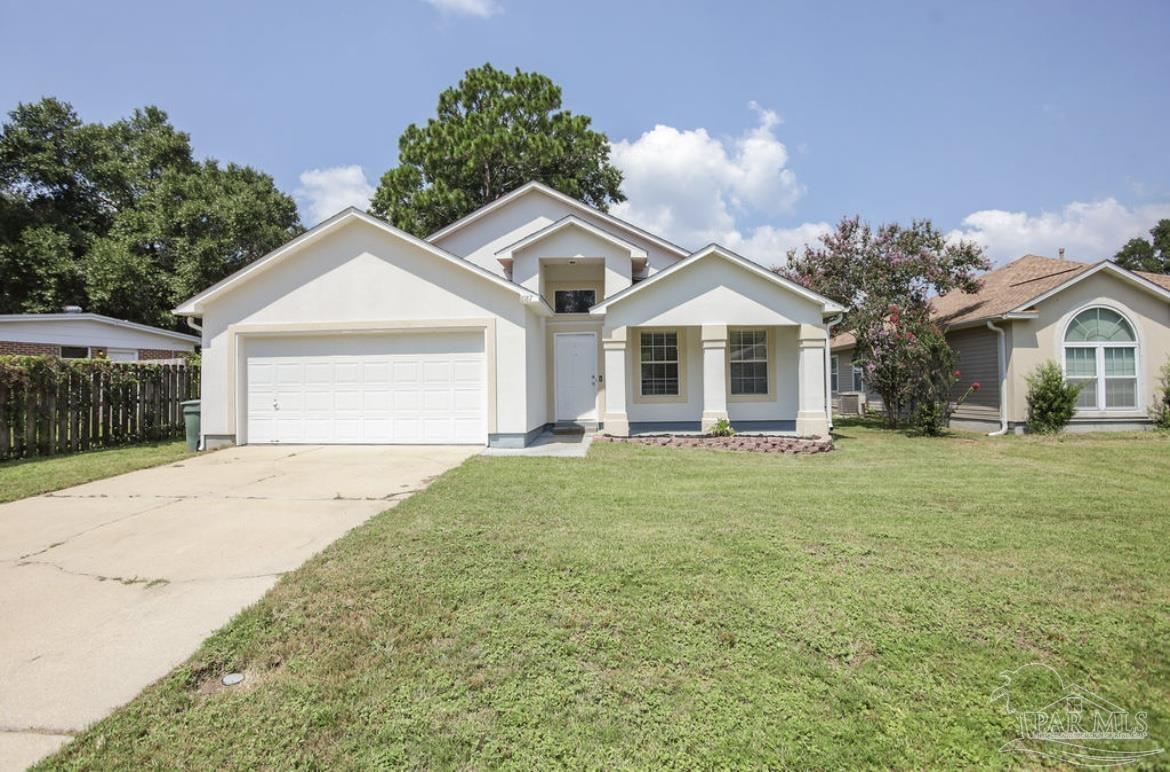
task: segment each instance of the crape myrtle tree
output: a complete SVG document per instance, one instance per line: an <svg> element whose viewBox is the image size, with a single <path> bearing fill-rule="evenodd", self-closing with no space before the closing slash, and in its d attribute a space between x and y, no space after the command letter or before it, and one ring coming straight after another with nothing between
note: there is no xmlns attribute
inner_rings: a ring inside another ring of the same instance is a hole
<svg viewBox="0 0 1170 772"><path fill-rule="evenodd" d="M138 322L165 326L175 324L169 312L177 303L296 235L301 229L293 200L278 190L270 177L250 168L195 160L188 135L172 126L165 112L153 106L137 110L128 118L108 124L84 123L69 104L49 97L37 102L17 105L0 131L0 313L53 312L68 304Z"/></svg>
<svg viewBox="0 0 1170 772"><path fill-rule="evenodd" d="M897 426L924 385L923 374L930 361L945 365L950 373L953 360L938 352L940 334L931 318L930 297L954 291L970 293L980 290L979 273L991 267L981 246L968 240L949 241L927 220L915 220L908 226L893 223L874 228L856 216L844 219L816 245L806 245L802 254L792 251L781 273L845 306L846 312L837 330L853 332L857 340L855 354L870 387L882 397L889 425Z"/></svg>
<svg viewBox="0 0 1170 772"><path fill-rule="evenodd" d="M371 211L390 220L396 226L421 237L432 232L534 179L604 211L613 203L623 201L621 172L609 162L610 144L606 135L591 129L591 118L562 109L562 89L540 73L506 72L487 65L467 71L459 84L440 93L436 115L423 126L409 125L399 139L399 164L385 173L371 203Z"/></svg>

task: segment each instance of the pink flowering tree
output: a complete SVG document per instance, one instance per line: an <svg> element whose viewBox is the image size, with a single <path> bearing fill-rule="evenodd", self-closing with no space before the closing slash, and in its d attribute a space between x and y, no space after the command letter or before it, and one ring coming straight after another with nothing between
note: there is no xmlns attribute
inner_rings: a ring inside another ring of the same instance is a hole
<svg viewBox="0 0 1170 772"><path fill-rule="evenodd" d="M790 252L782 274L844 305L848 309L836 331L853 333L857 340L855 358L867 375L869 387L882 397L889 423L894 426L913 411L921 394L925 369L939 366L936 355L927 350L926 338L950 352L941 333L931 318L929 298L951 292L976 292L980 288L979 273L991 267L981 246L971 241L949 240L927 220L914 220L910 226L887 224L874 229L858 217L844 218L833 231L821 237L819 245L805 247L802 253ZM942 372L953 373L953 365Z"/></svg>

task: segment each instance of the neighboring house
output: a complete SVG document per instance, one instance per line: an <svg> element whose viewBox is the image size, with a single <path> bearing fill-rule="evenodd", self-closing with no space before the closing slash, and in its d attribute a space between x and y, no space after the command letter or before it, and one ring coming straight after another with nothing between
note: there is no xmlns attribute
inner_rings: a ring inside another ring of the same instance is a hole
<svg viewBox="0 0 1170 772"><path fill-rule="evenodd" d="M77 309L61 313L0 315L0 354L37 355L53 355L65 358L104 358L115 361L169 360L192 354L201 341L198 337L92 313L85 313Z"/></svg>
<svg viewBox="0 0 1170 772"><path fill-rule="evenodd" d="M1027 423L1026 377L1047 359L1059 362L1069 380L1082 384L1077 413L1070 427L1075 430L1130 429L1149 424L1148 407L1157 399L1159 371L1170 355L1170 276L1130 271L1108 261L1092 264L1028 255L983 275L984 287L976 294L953 293L933 299L934 312L958 358L961 377L955 389L956 398L975 380L982 386L956 411L951 425L977 430L1022 429ZM838 407L847 393L862 390L859 371L853 367L854 338L846 333L833 339L832 356L837 378L833 398Z"/></svg>
<svg viewBox="0 0 1170 772"><path fill-rule="evenodd" d="M602 426L609 433L697 431L727 417L741 430L823 435L828 432L827 318L842 311L838 305L716 244L691 252L540 184L530 182L422 240L351 207L182 304L175 313L203 320L202 428L205 448L234 443L467 443L522 447L555 422Z"/></svg>

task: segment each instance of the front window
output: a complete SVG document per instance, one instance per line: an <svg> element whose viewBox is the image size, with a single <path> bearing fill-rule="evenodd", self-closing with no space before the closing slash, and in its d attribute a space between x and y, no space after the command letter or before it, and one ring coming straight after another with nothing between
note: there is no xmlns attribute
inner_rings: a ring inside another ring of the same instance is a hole
<svg viewBox="0 0 1170 772"><path fill-rule="evenodd" d="M729 337L730 349L730 395L764 395L768 393L768 379L767 334L765 330L732 330Z"/></svg>
<svg viewBox="0 0 1170 772"><path fill-rule="evenodd" d="M1137 408L1137 352L1136 337L1130 324L1119 313L1107 308L1091 308L1077 315L1067 329L1064 344L1064 370L1067 381L1081 386L1077 407L1085 410L1132 409Z"/></svg>
<svg viewBox="0 0 1170 772"><path fill-rule="evenodd" d="M839 391L839 361L837 356L831 356L831 372L830 376L831 380L831 391L835 393Z"/></svg>
<svg viewBox="0 0 1170 772"><path fill-rule="evenodd" d="M89 358L90 354L88 347L65 346L61 346L61 357L67 359L82 359Z"/></svg>
<svg viewBox="0 0 1170 772"><path fill-rule="evenodd" d="M679 356L678 333L673 331L663 332L646 331L640 333L640 370L641 394L645 396L679 396Z"/></svg>
<svg viewBox="0 0 1170 772"><path fill-rule="evenodd" d="M851 371L854 391L865 392L866 390L866 386L864 380L864 372L862 368L854 364L851 369Z"/></svg>
<svg viewBox="0 0 1170 772"><path fill-rule="evenodd" d="M567 290L555 290L554 295L554 306L556 313L587 313L592 306L596 304L596 291L592 289L571 289Z"/></svg>

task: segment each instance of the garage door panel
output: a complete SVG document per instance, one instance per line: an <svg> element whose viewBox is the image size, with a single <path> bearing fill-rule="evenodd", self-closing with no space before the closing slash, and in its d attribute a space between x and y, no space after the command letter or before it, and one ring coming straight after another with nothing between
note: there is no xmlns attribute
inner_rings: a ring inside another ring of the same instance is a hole
<svg viewBox="0 0 1170 772"><path fill-rule="evenodd" d="M452 397L452 390L449 388L442 389L428 388L423 393L423 408L424 412L429 413L437 412L442 413L446 413L454 409L454 401Z"/></svg>
<svg viewBox="0 0 1170 772"><path fill-rule="evenodd" d="M333 405L334 411L338 413L353 412L358 412L362 409L363 393L359 390L338 388L333 395Z"/></svg>
<svg viewBox="0 0 1170 772"><path fill-rule="evenodd" d="M374 411L381 412L389 412L393 407L393 390L384 386L378 386L363 392L363 409L368 412Z"/></svg>
<svg viewBox="0 0 1170 772"><path fill-rule="evenodd" d="M422 334L377 336L333 336L298 339L262 339L247 342L247 441L253 443L483 443L486 439L486 390L482 334Z"/></svg>
<svg viewBox="0 0 1170 772"><path fill-rule="evenodd" d="M449 384L452 379L452 363L447 361L442 361L428 360L423 362L423 382L426 384Z"/></svg>
<svg viewBox="0 0 1170 772"><path fill-rule="evenodd" d="M476 389L470 388L462 388L454 390L454 409L460 413L467 413L476 411L480 409L482 402L482 392Z"/></svg>
<svg viewBox="0 0 1170 772"><path fill-rule="evenodd" d="M327 412L331 410L333 406L333 393L329 391L307 391L304 395L304 407L307 412Z"/></svg>
<svg viewBox="0 0 1170 772"><path fill-rule="evenodd" d="M456 383L467 384L474 384L478 385L482 380L482 361L462 360L453 361L453 379Z"/></svg>

